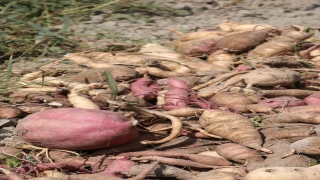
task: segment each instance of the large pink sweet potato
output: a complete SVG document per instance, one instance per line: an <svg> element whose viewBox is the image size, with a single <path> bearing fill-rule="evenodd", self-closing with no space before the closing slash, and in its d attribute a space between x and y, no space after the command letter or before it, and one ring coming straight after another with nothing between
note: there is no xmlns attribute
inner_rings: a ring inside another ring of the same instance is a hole
<svg viewBox="0 0 320 180"><path fill-rule="evenodd" d="M135 126L132 125L130 120L122 115L115 112L88 109L72 108L62 108L58 109L52 109L32 114L19 121L19 122L16 128L16 134L25 141L37 146L57 149L74 150L86 150L102 148L120 145L131 141L138 137L138 132Z"/></svg>

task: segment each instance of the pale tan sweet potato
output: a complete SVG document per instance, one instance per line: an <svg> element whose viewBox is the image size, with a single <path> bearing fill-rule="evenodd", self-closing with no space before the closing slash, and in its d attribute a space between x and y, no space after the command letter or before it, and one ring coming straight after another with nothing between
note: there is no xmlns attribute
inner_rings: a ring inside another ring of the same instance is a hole
<svg viewBox="0 0 320 180"><path fill-rule="evenodd" d="M254 85L263 87L274 86L287 86L292 84L300 80L301 76L298 72L290 70L285 69L271 68L261 68L263 69L258 69L251 71L247 74L234 76L234 77L226 81L219 89L215 91L217 93L225 89L229 86L235 85L236 84L240 82L245 82L246 84L246 88L250 88Z"/></svg>
<svg viewBox="0 0 320 180"><path fill-rule="evenodd" d="M21 116L22 115L22 111L19 109L15 107L0 107L0 118L16 118Z"/></svg>
<svg viewBox="0 0 320 180"><path fill-rule="evenodd" d="M246 175L246 180L284 180L282 179L289 180L316 180L320 179L320 171L319 171L315 169L303 167L267 167L265 168L261 168L254 170L250 172Z"/></svg>
<svg viewBox="0 0 320 180"><path fill-rule="evenodd" d="M297 106L293 107L281 108L276 108L276 111L279 112L283 113L292 112L318 112L319 114L320 110L320 106L314 105L310 105L306 106Z"/></svg>
<svg viewBox="0 0 320 180"><path fill-rule="evenodd" d="M238 179L234 176L235 175L229 172L224 172L212 171L208 171L206 172L202 172L196 175L195 177L189 179L194 180L200 180L198 179L205 180L210 180L214 179L225 180L234 180Z"/></svg>
<svg viewBox="0 0 320 180"><path fill-rule="evenodd" d="M224 37L217 37L213 38L199 39L183 42L175 43L175 47L183 53L189 56L196 57L200 57L207 56L220 49L227 50L225 51L235 52L239 53L247 51L254 48L265 41L268 35L268 30L258 30L256 31L250 31L232 34Z"/></svg>
<svg viewBox="0 0 320 180"><path fill-rule="evenodd" d="M266 140L267 139L272 139L285 140L289 142L292 142L306 138L311 136L315 134L311 132L310 126L297 126L295 127L285 128L281 128L277 127L264 129L260 131ZM278 125L278 123L275 124Z"/></svg>
<svg viewBox="0 0 320 180"><path fill-rule="evenodd" d="M237 114L215 110L207 110L202 113L199 121L201 126L208 132L217 135L248 147L267 152L271 152L270 150L260 147L263 143L262 139L258 131L254 128L254 124L248 119L243 116Z"/></svg>
<svg viewBox="0 0 320 180"><path fill-rule="evenodd" d="M286 113L281 113L270 116L267 117L269 118L264 119L263 122L264 124L281 123L310 123L319 124L320 122L320 114L315 112L290 112Z"/></svg>
<svg viewBox="0 0 320 180"><path fill-rule="evenodd" d="M211 64L220 66L226 69L232 70L231 69L233 68L232 63L237 60L237 59L236 55L228 53L228 52L222 50L218 50L207 57L207 62L211 63Z"/></svg>
<svg viewBox="0 0 320 180"><path fill-rule="evenodd" d="M309 137L295 142L290 145L291 149L297 153L305 154L310 155L320 155L320 138L319 136L315 136L313 137Z"/></svg>
<svg viewBox="0 0 320 180"><path fill-rule="evenodd" d="M214 38L196 39L192 40L183 42L179 41L176 41L174 44L175 48L176 48L182 53L192 57L198 57L207 56L220 49L218 45L221 38L222 37L212 37Z"/></svg>
<svg viewBox="0 0 320 180"><path fill-rule="evenodd" d="M245 32L235 33L224 37L219 40L219 44L218 47L229 52L235 52L239 53L248 51L252 49L266 41L266 39L268 36L269 31L273 30L271 29L263 29L261 30L247 31Z"/></svg>
<svg viewBox="0 0 320 180"><path fill-rule="evenodd" d="M262 90L263 95L267 97L271 97L286 96L291 96L299 98L303 98L307 96L311 95L319 91L304 90L302 89L286 89L284 90Z"/></svg>
<svg viewBox="0 0 320 180"><path fill-rule="evenodd" d="M303 155L293 155L285 158L281 158L285 155L290 151L290 143L285 141L279 140L267 140L267 141L264 146L267 147L275 153L271 154L266 154L267 158L265 160L261 161L249 161L247 165L247 171L251 171L258 168L267 167L308 167L316 163L316 160Z"/></svg>
<svg viewBox="0 0 320 180"><path fill-rule="evenodd" d="M265 58L268 57L283 55L289 52L293 52L294 50L294 43L297 43L306 39L312 36L312 34L303 32L295 31L292 30L288 32L288 29L287 31L283 31L281 36L275 37L269 41L258 46L248 54L248 58L252 58L261 57Z"/></svg>
<svg viewBox="0 0 320 180"><path fill-rule="evenodd" d="M138 72L136 71L131 68L124 66L117 66L113 68L92 69L90 69L85 71L69 77L64 80L71 81L73 81L81 83L86 83L90 84L91 83L104 82L106 81L106 77L104 76L103 71L106 71L112 74L112 76L116 79L114 80L120 81L129 80L138 77Z"/></svg>
<svg viewBox="0 0 320 180"><path fill-rule="evenodd" d="M168 151L141 151L139 152L130 152L117 155L120 156L134 156L138 157L149 156L153 156L172 157L182 157L189 160L200 163L209 165L222 166L228 166L233 164L229 161L225 159L218 158L210 156L204 155L191 154L174 152Z"/></svg>
<svg viewBox="0 0 320 180"><path fill-rule="evenodd" d="M248 112L248 108L245 106L247 105L255 103L254 101L243 94L239 93L227 92L222 92L218 93L212 97L210 99L211 102L222 106L225 106L234 110L238 112Z"/></svg>
<svg viewBox="0 0 320 180"><path fill-rule="evenodd" d="M223 157L227 159L241 163L245 163L248 161L250 162L251 160L258 161L263 161L263 159L261 155L256 151L239 144L231 143L225 143L227 144L218 145L216 149L217 153Z"/></svg>

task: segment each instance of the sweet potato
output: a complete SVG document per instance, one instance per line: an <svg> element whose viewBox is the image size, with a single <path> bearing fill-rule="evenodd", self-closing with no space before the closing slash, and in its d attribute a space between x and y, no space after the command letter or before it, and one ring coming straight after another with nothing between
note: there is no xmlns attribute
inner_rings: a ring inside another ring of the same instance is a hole
<svg viewBox="0 0 320 180"><path fill-rule="evenodd" d="M239 53L248 51L252 49L266 41L266 39L268 36L269 31L273 30L271 29L264 29L260 30L248 31L245 32L235 33L224 37L219 40L219 45L217 46L221 49L231 52L235 52Z"/></svg>
<svg viewBox="0 0 320 180"><path fill-rule="evenodd" d="M163 58L170 60L176 60L182 58L182 54L178 53L173 50L159 44L153 43L147 43L140 48L139 53L147 55L157 56ZM175 61L170 61L173 62Z"/></svg>
<svg viewBox="0 0 320 180"><path fill-rule="evenodd" d="M245 24L237 22L229 21L230 20L225 20L225 21L221 23L216 26L219 30L226 32L243 31L250 31L264 29L271 28L276 29L276 27L271 25L265 24Z"/></svg>
<svg viewBox="0 0 320 180"><path fill-rule="evenodd" d="M172 50L160 45L156 44L147 44L141 48L140 53L144 54L145 58L150 59L155 59L157 63L159 63L164 66L169 66L169 69L173 70L173 72L177 74L181 74L180 76L186 73L185 69L189 69L188 71L192 72L195 71L220 70L224 69L222 67L213 65L199 58L193 57L189 57L173 51ZM165 76L165 74L157 72L157 76L160 77L175 77L172 72L167 70L162 70L170 75ZM156 74L155 69L149 69L152 67L148 67L149 74L155 75ZM172 63L178 63L178 67L172 68ZM150 65L157 65L154 63ZM139 70L140 74L142 73Z"/></svg>
<svg viewBox="0 0 320 180"><path fill-rule="evenodd" d="M198 31L196 32L191 32L183 35L179 37L176 41L181 41L181 42L193 40L198 39L211 38L222 37L226 35L227 35L227 33L219 31Z"/></svg>
<svg viewBox="0 0 320 180"><path fill-rule="evenodd" d="M166 114L178 117L183 117L198 116L202 114L202 113L205 109L194 108L186 107L187 108L182 108L171 110L165 112Z"/></svg>
<svg viewBox="0 0 320 180"><path fill-rule="evenodd" d="M231 143L225 143L227 144L218 145L216 149L217 153L221 156L227 159L241 163L245 163L248 161L254 160L255 161L263 161L263 159L259 153L251 149L246 147L239 144Z"/></svg>
<svg viewBox="0 0 320 180"><path fill-rule="evenodd" d="M177 109L187 107L188 103L188 93L189 95L188 89L188 85L183 81L176 79L172 78L168 80L169 90L169 91L165 93L165 97L164 98L165 104L164 109L169 110Z"/></svg>
<svg viewBox="0 0 320 180"><path fill-rule="evenodd" d="M272 86L287 86L292 84L300 80L301 75L297 72L290 70L283 70L275 68L261 68L263 69L258 69L251 71L247 74L234 76L234 77L226 81L219 89L215 91L217 93L223 90L229 86L234 85L242 81L246 83L246 88L249 88L253 86L253 85L265 87Z"/></svg>
<svg viewBox="0 0 320 180"><path fill-rule="evenodd" d="M293 155L285 158L281 158L290 151L290 143L285 141L279 140L267 140L266 144L265 142L265 147L267 147L275 153L271 154L266 154L267 158L265 160L261 161L249 161L247 165L247 171L251 171L258 168L267 167L308 167L313 164L317 162L316 160L303 155Z"/></svg>
<svg viewBox="0 0 320 180"><path fill-rule="evenodd" d="M318 92L319 93L315 93L305 98L304 101L307 105L320 105L320 93Z"/></svg>
<svg viewBox="0 0 320 180"><path fill-rule="evenodd" d="M160 88L157 83L152 80L152 79L144 77L139 79L133 83L132 82L131 89L131 90L134 95L135 96L139 98L146 99L144 100L149 100L154 99L157 95L157 94L160 90Z"/></svg>
<svg viewBox="0 0 320 180"><path fill-rule="evenodd" d="M110 72L115 79L115 80L119 81L123 81L132 79L138 77L138 72L134 70L131 68L124 66L118 66L114 68L90 69L89 69L85 71L69 77L64 80L71 81L73 81L81 83L87 83L104 82L105 80L105 76L104 78L103 71L105 71Z"/></svg>
<svg viewBox="0 0 320 180"><path fill-rule="evenodd" d="M32 114L21 120L19 122L16 128L16 133L20 138L37 146L46 147L55 149L78 150L85 150L102 148L120 145L131 141L138 137L137 129L133 126L129 120L120 114L114 112L97 110L73 108L63 108L59 109L53 109Z"/></svg>
<svg viewBox="0 0 320 180"><path fill-rule="evenodd" d="M195 177L189 179L192 180L200 180L198 179L205 180L214 180L212 179L221 180L235 180L237 179L232 173L228 172L209 171L205 172L202 172L196 175Z"/></svg>
<svg viewBox="0 0 320 180"><path fill-rule="evenodd" d="M171 77L168 81L169 90L165 93L164 101L165 103L164 109L169 110L183 108L187 107L188 103L190 105L196 105L206 109L210 108L210 102L204 99L199 97L196 93L192 93L189 88L187 84L183 81L178 79L172 78Z"/></svg>
<svg viewBox="0 0 320 180"><path fill-rule="evenodd" d="M285 180L312 180L316 180L320 179L320 171L319 171L315 169L303 167L269 167L265 168L261 168L254 170L250 172L246 175L246 180Z"/></svg>
<svg viewBox="0 0 320 180"><path fill-rule="evenodd" d="M16 118L21 116L22 115L22 111L20 109L13 107L0 107L0 118Z"/></svg>
<svg viewBox="0 0 320 180"><path fill-rule="evenodd" d="M312 34L310 33L301 32L297 31L283 31L281 36L275 37L269 41L258 46L248 54L248 58L253 58L260 57L265 58L275 56L283 55L289 52L293 52L294 48L294 43L297 43L306 39L312 36Z"/></svg>
<svg viewBox="0 0 320 180"><path fill-rule="evenodd" d="M174 44L175 48L176 48L182 53L192 57L196 57L207 56L218 50L220 50L219 49L218 45L221 38L222 37L212 37L214 38L197 39L183 42L177 41Z"/></svg>
<svg viewBox="0 0 320 180"><path fill-rule="evenodd" d="M287 107L300 106L305 105L305 102L303 100L292 97L283 96L281 97L271 98L262 100L258 103L260 104L264 104L273 108L282 107Z"/></svg>
<svg viewBox="0 0 320 180"><path fill-rule="evenodd" d="M267 97L271 97L286 96L291 96L299 98L303 98L307 96L311 95L319 91L304 90L302 89L286 89L284 90L262 90L263 95Z"/></svg>
<svg viewBox="0 0 320 180"><path fill-rule="evenodd" d="M313 137L309 137L295 142L290 145L292 152L293 154L293 152L310 155L320 155L320 138L319 136L315 136Z"/></svg>
<svg viewBox="0 0 320 180"><path fill-rule="evenodd" d="M195 86L198 82L199 84L200 79L199 77L189 76L185 76L187 77L175 77L175 79L178 79L183 81L188 84L188 86L194 87L192 86ZM162 78L164 79L159 79L156 81L160 86L164 86L164 90L165 88L166 90L165 86L166 87L168 82L170 78Z"/></svg>
<svg viewBox="0 0 320 180"><path fill-rule="evenodd" d="M90 59L91 63L97 63L102 62L114 66L112 63L118 64L122 64L131 65L129 64L135 65L139 64L144 65L149 65L157 63L157 61L162 58L158 56L157 56L141 54L137 54L119 53L115 54L111 52L91 52L87 53L84 53L80 55L82 56ZM70 60L74 60L70 58L75 54L70 53L66 55L63 57L69 58ZM99 68L98 65L97 67L93 67L96 68L101 69L102 67ZM87 62L90 66L90 61L89 63Z"/></svg>
<svg viewBox="0 0 320 180"><path fill-rule="evenodd" d="M316 105L310 105L306 106L298 106L283 108L276 108L276 111L284 113L291 112L320 112L320 106Z"/></svg>
<svg viewBox="0 0 320 180"><path fill-rule="evenodd" d="M209 165L222 166L228 166L233 164L229 161L225 159L219 158L214 157L205 155L200 155L194 154L182 153L167 151L141 151L139 152L130 152L117 155L120 156L136 156L140 157L149 156L154 156L171 157L175 157L179 158L182 157L189 160L200 163Z"/></svg>
<svg viewBox="0 0 320 180"><path fill-rule="evenodd" d="M266 40L268 34L268 30L259 30L255 31L251 31L239 33L231 34L221 38L217 37L212 38L200 39L177 43L175 44L176 48L188 56L197 57L207 56L220 49L226 50L232 52L244 52L254 48Z"/></svg>
<svg viewBox="0 0 320 180"><path fill-rule="evenodd" d="M207 57L207 62L211 63L211 64L220 66L224 68L225 69L232 69L232 63L237 60L237 59L236 55L232 54L230 54L227 52L222 50L218 50Z"/></svg>
<svg viewBox="0 0 320 180"><path fill-rule="evenodd" d="M212 168L216 168L220 166L217 166L209 165L196 162L189 160L180 159L176 158L172 158L157 156L144 156L140 157L133 157L132 160L142 161L149 160L158 161L162 163L162 164L178 166L186 167L203 168L208 169Z"/></svg>
<svg viewBox="0 0 320 180"><path fill-rule="evenodd" d="M309 132L312 132L308 126L304 127L298 126L297 127L283 128L274 127L276 128L270 128L264 129L260 131L266 140L267 139L272 139L285 140L290 142L300 140L312 136L310 135L314 135Z"/></svg>
<svg viewBox="0 0 320 180"><path fill-rule="evenodd" d="M289 112L287 113L281 113L270 116L267 117L269 118L264 119L263 122L264 124L281 123L309 123L320 124L320 114L315 112Z"/></svg>
<svg viewBox="0 0 320 180"><path fill-rule="evenodd" d="M243 145L249 147L259 150L272 153L271 151L265 148L262 148L261 146L263 142L261 137L258 131L254 128L254 124L248 119L240 115L232 113L215 110L207 110L202 113L199 121L201 126L208 132L222 137Z"/></svg>
<svg viewBox="0 0 320 180"><path fill-rule="evenodd" d="M151 75L155 77L164 78L173 77L177 77L190 76L190 74L188 73L182 73L173 71L163 70L159 68L155 67L139 67L134 69L140 74L146 74Z"/></svg>
<svg viewBox="0 0 320 180"><path fill-rule="evenodd" d="M239 93L225 92L220 92L222 93L218 93L212 97L211 97L210 101L213 103L223 106L225 106L239 112L247 112L248 110L248 108L246 108L246 105L255 103L254 101L243 94Z"/></svg>

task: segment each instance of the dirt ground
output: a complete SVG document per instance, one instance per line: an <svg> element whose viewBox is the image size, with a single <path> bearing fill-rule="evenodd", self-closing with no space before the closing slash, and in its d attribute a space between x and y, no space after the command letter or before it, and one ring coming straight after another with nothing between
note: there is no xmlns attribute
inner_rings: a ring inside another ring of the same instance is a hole
<svg viewBox="0 0 320 180"><path fill-rule="evenodd" d="M320 0L307 0L303 1L297 0L247 0L237 5L217 10L217 6L222 6L233 1L227 0L163 0L155 3L164 6L177 10L176 15L169 15L165 13L144 14L144 15L133 13L130 20L105 19L103 14L92 16L90 20L72 27L76 32L88 34L88 38L92 45L103 45L105 40L99 40L91 37L99 32L116 31L123 33L127 38L145 39L162 43L169 42L179 36L167 30L161 30L161 28L173 28L183 32L197 31L212 29L218 24L226 20L247 23L269 24L281 27L290 27L290 25L302 25L300 26L319 28L320 8ZM154 0L145 0L149 2L154 2ZM137 29L138 28L150 28L148 29Z"/></svg>

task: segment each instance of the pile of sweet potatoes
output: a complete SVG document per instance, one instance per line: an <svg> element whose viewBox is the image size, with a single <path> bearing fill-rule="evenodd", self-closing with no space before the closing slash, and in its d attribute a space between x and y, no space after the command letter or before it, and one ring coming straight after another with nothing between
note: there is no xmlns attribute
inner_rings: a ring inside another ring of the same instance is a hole
<svg viewBox="0 0 320 180"><path fill-rule="evenodd" d="M54 179L142 179L150 178L159 179L165 178L188 179L246 179L250 180L271 179L320 179L320 171L317 164L320 153L320 97L319 93L320 85L318 58L320 53L320 38L314 37L312 33L296 26L283 28L262 24L246 24L227 21L217 25L216 30L194 32L180 35L171 45L165 46L154 43L145 44L136 52L83 52L66 54L64 60L75 62L73 69L59 61L40 67L38 71L21 75L20 88L4 94L8 100L0 105L0 118L20 118L16 125L15 131L16 139L4 139L0 154L1 160L0 169L3 173L0 178L19 179L49 178Z"/></svg>

